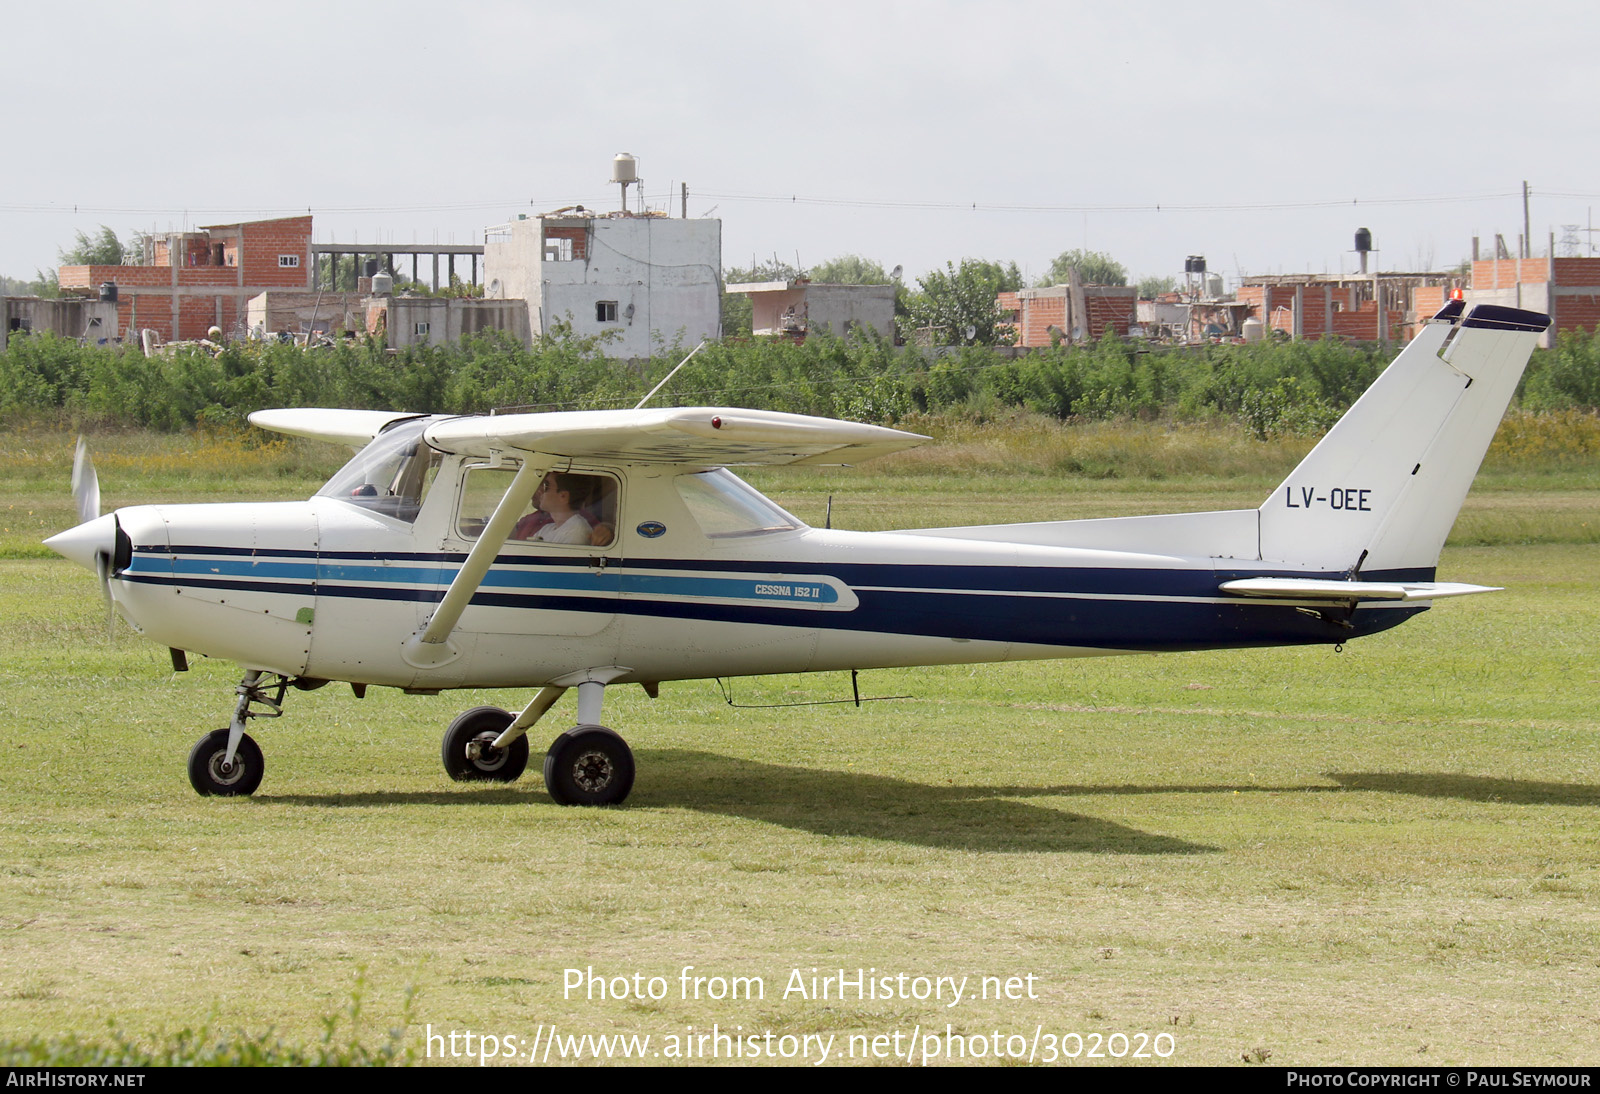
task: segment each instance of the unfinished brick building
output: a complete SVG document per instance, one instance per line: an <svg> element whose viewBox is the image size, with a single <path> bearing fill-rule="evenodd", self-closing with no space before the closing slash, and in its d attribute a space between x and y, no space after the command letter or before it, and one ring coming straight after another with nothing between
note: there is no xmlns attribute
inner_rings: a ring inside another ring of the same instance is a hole
<svg viewBox="0 0 1600 1094"><path fill-rule="evenodd" d="M1109 329L1126 338L1136 320L1137 291L1134 287L1089 285L1078 287L1058 285L998 294L996 305L1015 332L1015 345L1026 347L1048 346L1063 341L1095 341Z"/></svg>
<svg viewBox="0 0 1600 1094"><path fill-rule="evenodd" d="M1253 312L1269 328L1295 339L1316 339L1328 335L1364 341L1404 341L1412 335L1407 325L1412 309L1411 297L1420 285L1449 281L1446 275L1409 274L1339 277L1308 275L1277 275L1249 278L1237 291L1237 299L1252 306ZM1384 304L1381 317L1378 296Z"/></svg>
<svg viewBox="0 0 1600 1094"><path fill-rule="evenodd" d="M102 285L116 285L117 327L124 336L135 337L141 329L154 329L163 340L202 339L213 325L230 334L243 324L248 299L270 289L310 289L312 216L203 227L195 231L148 237L143 265L61 266L58 279L63 292L99 293Z"/></svg>
<svg viewBox="0 0 1600 1094"><path fill-rule="evenodd" d="M1593 331L1600 329L1600 258L1543 258L1478 260L1472 263L1472 282L1465 295L1469 302L1485 302L1544 312L1553 318L1552 326L1541 336L1540 345L1551 346L1560 332L1582 329Z"/></svg>

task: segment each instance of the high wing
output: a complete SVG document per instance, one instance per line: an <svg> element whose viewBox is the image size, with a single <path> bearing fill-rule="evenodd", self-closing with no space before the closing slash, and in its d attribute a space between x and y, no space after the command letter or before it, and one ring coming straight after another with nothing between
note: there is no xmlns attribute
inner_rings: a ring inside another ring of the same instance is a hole
<svg viewBox="0 0 1600 1094"><path fill-rule="evenodd" d="M393 423L422 416L408 412L312 408L287 408L257 411L248 415L250 423L260 428L293 436L359 447L368 444Z"/></svg>
<svg viewBox="0 0 1600 1094"><path fill-rule="evenodd" d="M403 645L402 656L415 667L438 667L458 655L449 638L552 460L596 458L627 463L658 463L686 467L765 464L837 464L858 461L920 444L930 438L882 427L778 412L700 407L567 412L450 418L431 423L422 434L430 447L453 454L488 457L514 451L527 456L432 615Z"/></svg>
<svg viewBox="0 0 1600 1094"><path fill-rule="evenodd" d="M817 417L757 410L692 407L676 408L560 412L452 418L431 425L424 435L430 446L451 453L486 456L493 453L515 451L559 458L601 458L631 463L659 463L700 467L785 464L834 465L857 462L922 444L930 438L889 428Z"/></svg>

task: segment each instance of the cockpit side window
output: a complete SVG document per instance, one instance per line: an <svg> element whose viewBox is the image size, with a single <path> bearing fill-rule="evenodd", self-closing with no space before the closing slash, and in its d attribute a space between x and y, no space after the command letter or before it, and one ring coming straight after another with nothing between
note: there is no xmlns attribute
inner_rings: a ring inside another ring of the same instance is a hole
<svg viewBox="0 0 1600 1094"><path fill-rule="evenodd" d="M428 446L421 436L428 422L421 420L402 424L382 434L360 451L318 492L318 496L332 497L382 515L410 523L414 521L441 465L442 454Z"/></svg>
<svg viewBox="0 0 1600 1094"><path fill-rule="evenodd" d="M532 501L520 516L506 542L608 548L616 538L619 491L618 481L610 475L585 472L550 471L543 476ZM457 522L457 533L465 539L476 539L483 531L519 468L513 463L492 466L468 466L464 473Z"/></svg>

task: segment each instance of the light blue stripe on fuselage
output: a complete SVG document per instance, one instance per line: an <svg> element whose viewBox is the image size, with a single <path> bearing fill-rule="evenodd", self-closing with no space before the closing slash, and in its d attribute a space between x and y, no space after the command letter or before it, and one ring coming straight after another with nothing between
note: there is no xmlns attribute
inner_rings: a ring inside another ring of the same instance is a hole
<svg viewBox="0 0 1600 1094"><path fill-rule="evenodd" d="M728 599L761 603L834 604L840 600L838 590L824 582L787 579L666 575L617 572L531 569L524 567L492 568L483 578L482 587L503 589L622 596L673 596ZM454 579L458 568L344 563L288 562L251 559L176 557L169 564L171 573L206 578L232 577L368 584L407 587L443 588ZM169 566L152 564L150 556L137 556L129 570L136 574L164 572Z"/></svg>

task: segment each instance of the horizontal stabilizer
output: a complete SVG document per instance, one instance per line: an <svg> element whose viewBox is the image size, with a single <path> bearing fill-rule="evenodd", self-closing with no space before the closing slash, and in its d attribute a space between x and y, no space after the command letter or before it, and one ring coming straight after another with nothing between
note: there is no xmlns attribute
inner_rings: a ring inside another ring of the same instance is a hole
<svg viewBox="0 0 1600 1094"><path fill-rule="evenodd" d="M1462 583L1434 582L1386 582L1264 577L1229 581L1220 585L1221 591L1241 596L1296 600L1370 600L1418 601L1496 591L1502 591L1497 587L1488 587Z"/></svg>

